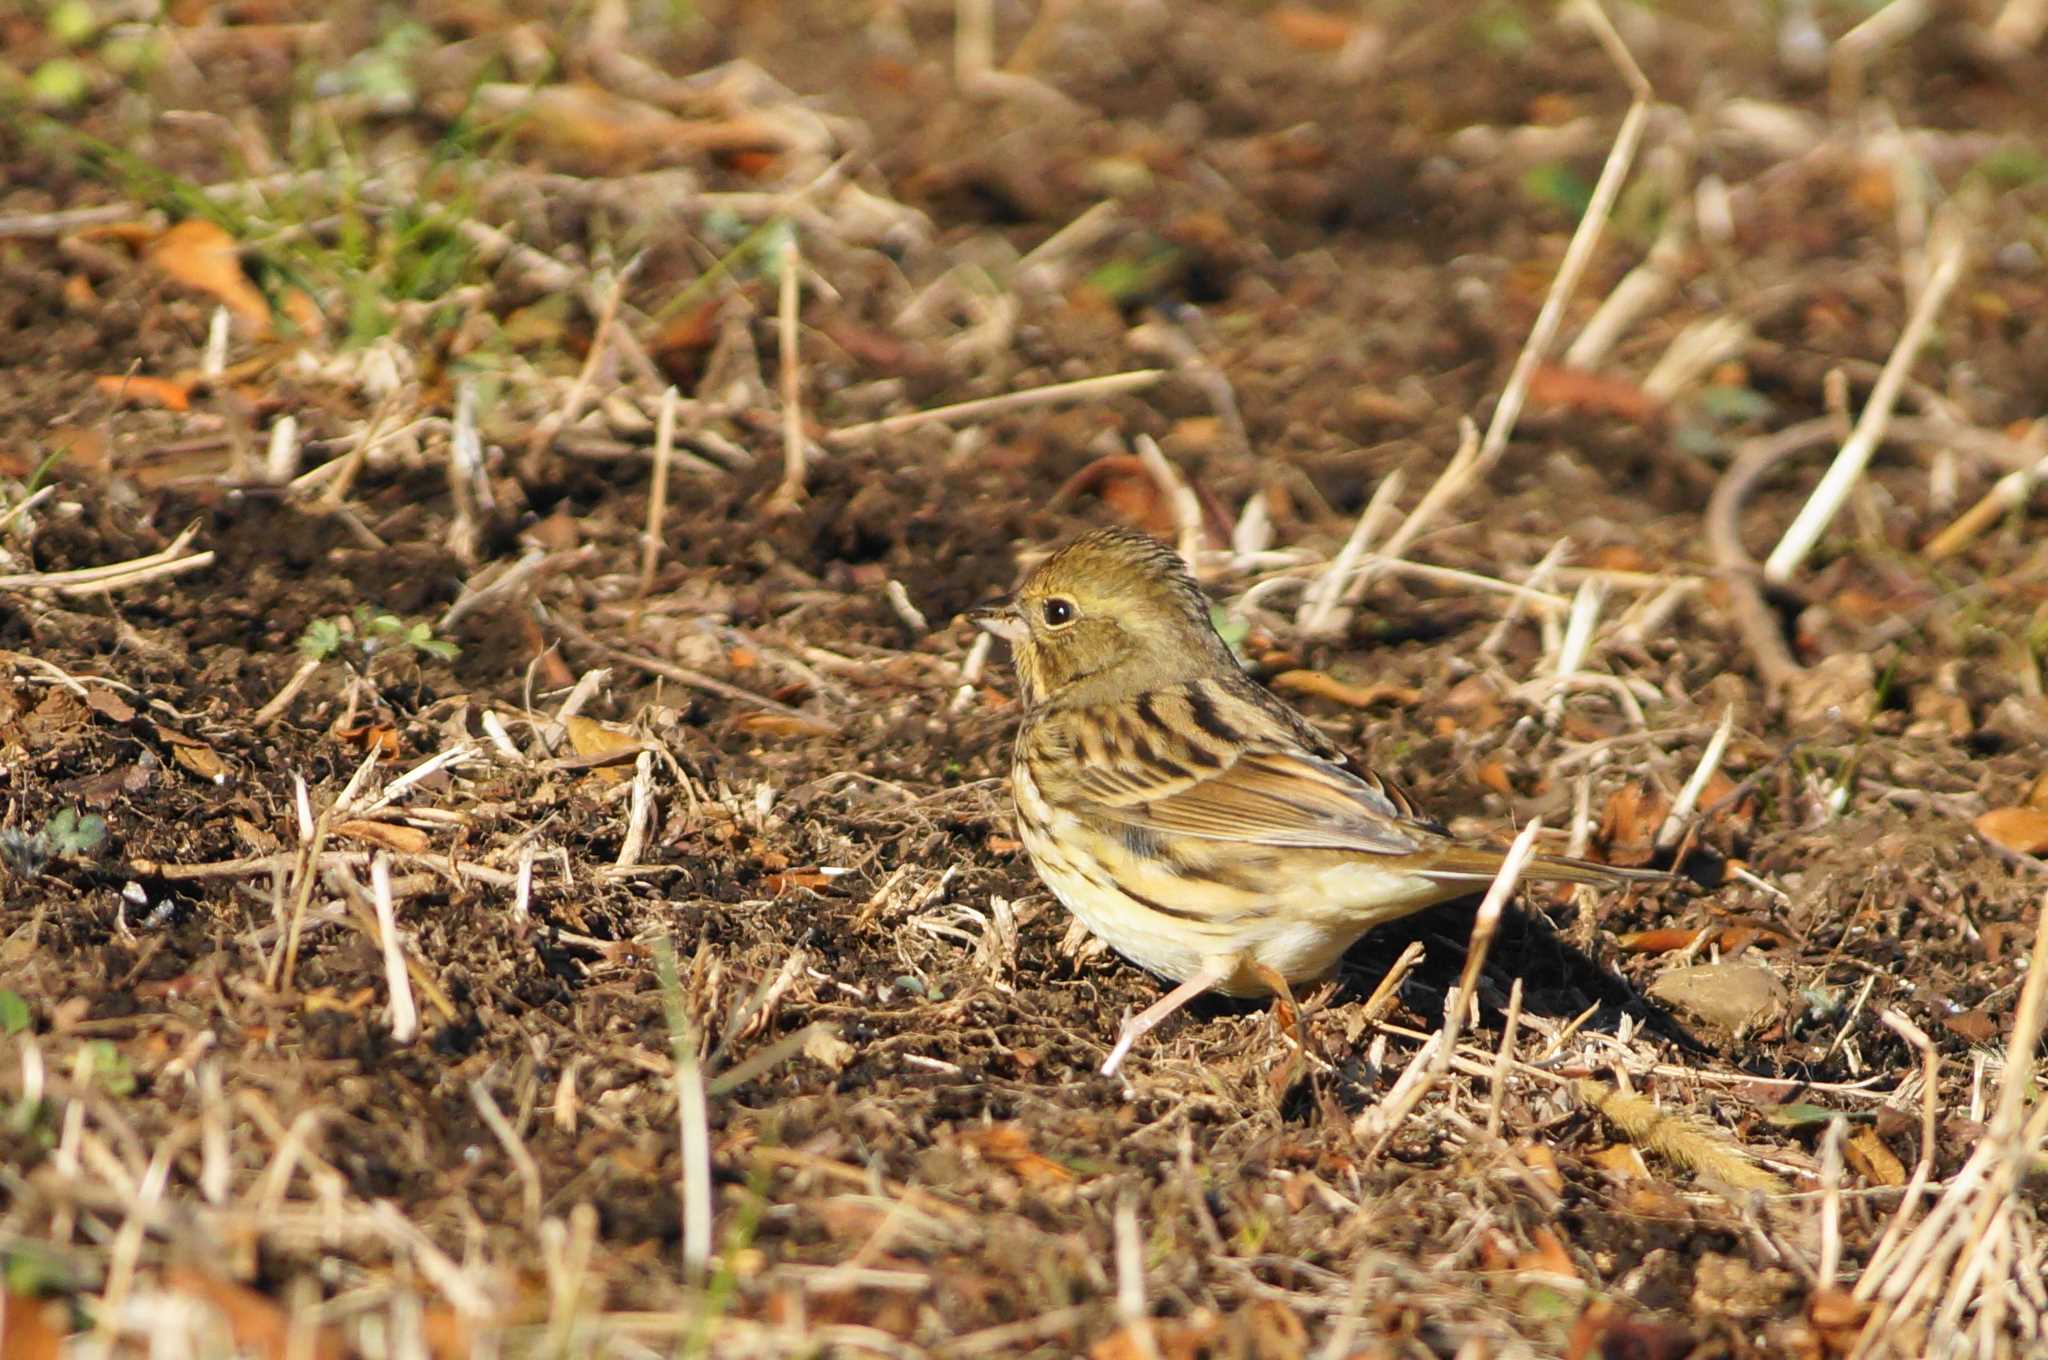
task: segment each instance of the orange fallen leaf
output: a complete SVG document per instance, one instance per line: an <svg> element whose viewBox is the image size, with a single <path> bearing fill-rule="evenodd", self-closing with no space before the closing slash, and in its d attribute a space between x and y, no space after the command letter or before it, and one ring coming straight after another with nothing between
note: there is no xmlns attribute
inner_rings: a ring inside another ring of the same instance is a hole
<svg viewBox="0 0 2048 1360"><path fill-rule="evenodd" d="M426 833L412 826L366 820L350 820L333 827L333 834L378 845L403 854L422 854L429 848L430 840Z"/></svg>
<svg viewBox="0 0 2048 1360"><path fill-rule="evenodd" d="M275 1300L239 1284L192 1268L172 1267L165 1277L174 1291L202 1299L224 1318L238 1349L264 1357L309 1356L316 1360L341 1360L347 1350L339 1335L330 1327L314 1327L307 1334L295 1336L291 1318Z"/></svg>
<svg viewBox="0 0 2048 1360"><path fill-rule="evenodd" d="M1703 932L1689 928L1666 927L1636 932L1622 936L1617 943L1623 952L1640 954L1645 953L1654 954L1690 948Z"/></svg>
<svg viewBox="0 0 2048 1360"><path fill-rule="evenodd" d="M1890 1187L1902 1186L1908 1177L1900 1160L1870 1127L1861 1127L1849 1136L1843 1147L1845 1158L1853 1169L1874 1184Z"/></svg>
<svg viewBox="0 0 2048 1360"><path fill-rule="evenodd" d="M593 719L573 715L563 720L573 748L580 757L593 758L638 751L646 745L637 734L610 726Z"/></svg>
<svg viewBox="0 0 2048 1360"><path fill-rule="evenodd" d="M1421 701L1422 693L1418 688L1391 683L1356 684L1345 682L1319 671L1294 669L1273 676L1267 684L1276 690L1325 698L1348 706L1362 708L1381 703L1390 703L1405 706Z"/></svg>
<svg viewBox="0 0 2048 1360"><path fill-rule="evenodd" d="M1998 846L2015 853L2033 855L2048 853L2048 811L2037 807L2004 807L1991 810L1979 816L1973 824L1978 833Z"/></svg>
<svg viewBox="0 0 2048 1360"><path fill-rule="evenodd" d="M1654 1180L1638 1148L1631 1144L1619 1143L1609 1145L1590 1153L1588 1159L1596 1165L1626 1179Z"/></svg>
<svg viewBox="0 0 2048 1360"><path fill-rule="evenodd" d="M1520 1253L1513 1267L1518 1271L1536 1271L1569 1278L1578 1278L1577 1269L1563 1243L1551 1229L1538 1227L1531 1232L1532 1246L1530 1250Z"/></svg>
<svg viewBox="0 0 2048 1360"><path fill-rule="evenodd" d="M213 784L224 784L228 776L227 764L216 751L205 743L159 724L153 724L157 736L168 748L175 763L196 777Z"/></svg>
<svg viewBox="0 0 2048 1360"><path fill-rule="evenodd" d="M1653 840L1669 810L1669 801L1660 791L1644 782L1635 781L1618 788L1606 803L1596 841L1608 848L1611 862L1628 868L1648 863L1653 853Z"/></svg>
<svg viewBox="0 0 2048 1360"><path fill-rule="evenodd" d="M1535 1180L1561 1195L1564 1188L1564 1180L1554 1151L1546 1145L1532 1142L1519 1148L1519 1154Z"/></svg>
<svg viewBox="0 0 2048 1360"><path fill-rule="evenodd" d="M790 889L800 888L814 890L822 889L832 881L830 876L822 872L810 870L795 870L767 875L763 884L777 898Z"/></svg>
<svg viewBox="0 0 2048 1360"><path fill-rule="evenodd" d="M1479 766L1475 773L1479 783L1490 790L1508 798L1515 797L1515 792L1511 777L1505 762L1492 758Z"/></svg>
<svg viewBox="0 0 2048 1360"><path fill-rule="evenodd" d="M1310 51L1337 51L1345 47L1355 31L1355 24L1338 16L1296 5L1285 5L1269 13L1266 21L1282 39L1295 47Z"/></svg>
<svg viewBox="0 0 2048 1360"><path fill-rule="evenodd" d="M360 746L366 753L374 750L382 760L396 759L400 748L399 738L395 727L371 717L363 717L344 727L334 728L332 735L346 743Z"/></svg>
<svg viewBox="0 0 2048 1360"><path fill-rule="evenodd" d="M57 1360L61 1354L63 1333L59 1329L66 1305L58 1300L45 1301L29 1295L8 1290L0 1301L0 1360Z"/></svg>
<svg viewBox="0 0 2048 1360"><path fill-rule="evenodd" d="M1221 1332L1221 1322L1209 1315L1199 1314L1194 1322L1181 1322L1168 1319L1149 1319L1128 1325L1096 1342L1088 1351L1089 1360L1194 1360L1207 1353L1209 1345Z"/></svg>
<svg viewBox="0 0 2048 1360"><path fill-rule="evenodd" d="M1017 1124L997 1124L988 1127L971 1129L962 1135L963 1141L973 1147L984 1157L1027 1183L1041 1188L1069 1184L1076 1179L1072 1171L1038 1152L1031 1146L1029 1134Z"/></svg>
<svg viewBox="0 0 2048 1360"><path fill-rule="evenodd" d="M184 287L211 294L259 334L268 334L271 322L270 304L242 270L234 239L220 225L201 219L189 219L170 228L150 246L145 256L148 262Z"/></svg>
<svg viewBox="0 0 2048 1360"><path fill-rule="evenodd" d="M139 405L154 404L175 412L184 412L190 408L190 384L174 380L138 375L100 375L94 381L97 389L115 399Z"/></svg>
<svg viewBox="0 0 2048 1360"><path fill-rule="evenodd" d="M738 719L738 726L748 733L784 738L800 738L833 735L833 729L827 725L801 716L770 713L753 713Z"/></svg>
<svg viewBox="0 0 2048 1360"><path fill-rule="evenodd" d="M1527 394L1528 403L1541 408L1559 408L1582 413L1611 415L1640 424L1651 424L1660 419L1664 405L1637 385L1626 380L1553 365L1538 365L1533 371Z"/></svg>

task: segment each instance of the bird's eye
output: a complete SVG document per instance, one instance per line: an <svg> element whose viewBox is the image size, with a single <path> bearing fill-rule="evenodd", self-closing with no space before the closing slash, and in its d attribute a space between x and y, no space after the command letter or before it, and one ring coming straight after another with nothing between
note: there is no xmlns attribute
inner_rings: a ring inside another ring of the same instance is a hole
<svg viewBox="0 0 2048 1360"><path fill-rule="evenodd" d="M1045 601L1041 608L1041 616L1048 627L1058 628L1073 622L1078 612L1072 601L1061 597L1054 597Z"/></svg>

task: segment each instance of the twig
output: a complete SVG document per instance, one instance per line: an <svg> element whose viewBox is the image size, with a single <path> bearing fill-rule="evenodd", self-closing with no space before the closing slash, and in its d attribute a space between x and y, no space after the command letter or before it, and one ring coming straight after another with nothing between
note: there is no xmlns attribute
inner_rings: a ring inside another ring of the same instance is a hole
<svg viewBox="0 0 2048 1360"><path fill-rule="evenodd" d="M1565 308L1590 260L1631 166L1648 118L1652 88L1597 0L1576 0L1567 7L1585 19L1631 90L1632 100L1544 303L1505 386L1479 450L1471 475L1483 475L1502 454L1515 426L1536 368L1548 351L1563 318Z"/></svg>
<svg viewBox="0 0 2048 1360"><path fill-rule="evenodd" d="M1825 475L1765 563L1763 573L1766 580L1778 585L1789 581L1833 519L1883 437L1902 384L1946 298L1959 277L1965 254L1959 232L1945 240L1930 272L1928 282L1865 405L1853 431Z"/></svg>
<svg viewBox="0 0 2048 1360"><path fill-rule="evenodd" d="M687 1284L702 1284L708 1276L713 1246L713 1187L707 1101L702 1069L694 1034L686 1034L677 1041L674 1063L678 1105L683 1231L682 1253Z"/></svg>
<svg viewBox="0 0 2048 1360"><path fill-rule="evenodd" d="M1552 666L1553 682L1564 681L1581 674L1605 598L1605 586L1596 579L1590 578L1581 583L1573 599L1565 630ZM1569 686L1554 682L1546 706L1546 721L1554 726L1561 718Z"/></svg>
<svg viewBox="0 0 2048 1360"><path fill-rule="evenodd" d="M1032 406L1106 396L1150 387L1167 375L1167 370L1147 369L1069 381L907 413L836 430L824 437L828 445L843 445L882 435L893 434L928 423L948 423L966 418Z"/></svg>
<svg viewBox="0 0 2048 1360"><path fill-rule="evenodd" d="M1516 889L1543 825L1540 817L1528 822L1510 847L1478 911L1460 978L1446 1001L1444 1025L1423 1050L1431 1055L1424 1063L1419 1052L1420 1076L1413 1065L1383 1104L1360 1117L1356 1132L1378 1135L1365 1160L1377 1161L1419 1103L1457 1060L1457 1040L1506 903ZM1481 1070L1489 1076L1500 1061L1498 1054Z"/></svg>
<svg viewBox="0 0 2048 1360"><path fill-rule="evenodd" d="M413 997L403 949L398 936L390 877L389 855L380 851L371 862L372 893L388 990L392 1040L401 1045L412 1043L418 1032L418 1012Z"/></svg>
<svg viewBox="0 0 2048 1360"><path fill-rule="evenodd" d="M497 1139L511 1161L521 1182L523 1206L529 1227L538 1227L544 1203L542 1175L537 1161L521 1141L515 1129L495 1101L481 1078L470 1082L472 1099L480 1117Z"/></svg>
<svg viewBox="0 0 2048 1360"><path fill-rule="evenodd" d="M2048 477L2048 456L2030 466L2012 471L2001 477L1983 497L1931 540L1922 551L1928 561L1937 562L1955 554L1971 543L1987 527L2007 512L2024 504L2036 484ZM2036 449L2048 446L2048 418L2033 421L2022 441L2023 445Z"/></svg>
<svg viewBox="0 0 2048 1360"><path fill-rule="evenodd" d="M309 657L302 660L291 677L275 696L252 715L250 724L259 729L267 726L286 710L324 663L319 657Z"/></svg>
<svg viewBox="0 0 2048 1360"><path fill-rule="evenodd" d="M1940 1057L1926 1033L1901 1013L1888 1007L1879 1013L1880 1021L1907 1040L1922 1057L1922 1121L1919 1156L1912 1176L1900 1202L1852 1292L1854 1298L1867 1302L1874 1294L1932 1176L1935 1161L1939 1106Z"/></svg>
<svg viewBox="0 0 2048 1360"><path fill-rule="evenodd" d="M1381 529L1404 487L1404 474L1398 467L1379 482L1336 556L1309 587L1296 620L1297 631L1305 637L1328 637L1339 625L1339 608L1347 586L1352 584L1357 564Z"/></svg>
<svg viewBox="0 0 2048 1360"><path fill-rule="evenodd" d="M643 542L639 594L644 598L650 591L663 544L662 527L667 504L670 471L674 450L674 437L678 392L672 384L664 389L658 413L652 477L646 527Z"/></svg>
<svg viewBox="0 0 2048 1360"><path fill-rule="evenodd" d="M1119 1199L1113 1215L1116 1274L1116 1311L1126 1336L1133 1340L1135 1352L1146 1360L1160 1360L1159 1350L1149 1324L1144 1277L1144 1254L1134 1199L1126 1196Z"/></svg>
<svg viewBox="0 0 2048 1360"><path fill-rule="evenodd" d="M560 614L550 613L546 621L572 644L603 657L702 691L753 707L812 723L837 733L838 727L835 723L696 671L618 648L595 637Z"/></svg>
<svg viewBox="0 0 2048 1360"><path fill-rule="evenodd" d="M182 556L199 531L199 523L195 521L179 533L167 547L155 553L122 562L65 571L0 575L0 590L51 589L63 594L78 595L109 591L212 564L216 555L211 551Z"/></svg>
<svg viewBox="0 0 2048 1360"><path fill-rule="evenodd" d="M1675 800L1667 817L1655 837L1655 848L1664 852L1676 845L1706 788L1719 768L1732 732L1735 710L1731 703L1706 746L1698 764Z"/></svg>
<svg viewBox="0 0 2048 1360"><path fill-rule="evenodd" d="M798 321L800 258L793 229L781 246L778 318L779 366L778 385L780 390L784 462L783 478L767 503L771 513L788 513L802 502L805 484L806 454L801 405L801 362Z"/></svg>
<svg viewBox="0 0 2048 1360"><path fill-rule="evenodd" d="M1198 570L1203 527L1200 502L1184 476L1149 435L1141 434L1134 440L1139 459L1166 500L1175 520L1177 535L1177 550L1191 573Z"/></svg>

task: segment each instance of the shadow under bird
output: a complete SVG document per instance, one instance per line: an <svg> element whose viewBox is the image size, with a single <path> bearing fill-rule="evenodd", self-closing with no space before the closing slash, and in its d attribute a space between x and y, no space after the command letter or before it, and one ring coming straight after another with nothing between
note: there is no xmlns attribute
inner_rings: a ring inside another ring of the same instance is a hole
<svg viewBox="0 0 2048 1360"><path fill-rule="evenodd" d="M1011 643L1024 711L1011 771L1020 838L1040 878L1085 926L1126 958L1180 984L1124 1025L1101 1071L1114 1074L1134 1042L1190 1000L1212 989L1237 997L1276 994L1331 974L1346 949L1372 927L1472 892L1495 877L1505 854L1459 840L1423 816L1397 785L1357 763L1243 671L1212 623L1209 602L1173 550L1138 532L1108 528L1075 539L1036 568L1014 595L971 611L972 622ZM1608 886L1669 876L1538 854L1523 871L1528 879Z"/></svg>

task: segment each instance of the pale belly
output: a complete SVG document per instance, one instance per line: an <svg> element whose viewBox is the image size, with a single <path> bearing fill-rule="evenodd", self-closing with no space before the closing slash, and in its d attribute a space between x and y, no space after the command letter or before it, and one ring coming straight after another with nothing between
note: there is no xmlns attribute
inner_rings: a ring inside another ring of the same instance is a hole
<svg viewBox="0 0 2048 1360"><path fill-rule="evenodd" d="M1347 949L1373 926L1466 892L1415 875L1382 868L1361 854L1303 871L1277 871L1270 884L1255 892L1209 884L1177 875L1158 863L1124 859L1113 876L1104 864L1083 864L1071 848L1086 834L1076 818L1050 808L1021 767L1014 772L1021 839L1041 879L1085 927L1127 959L1172 980L1183 980L1212 967L1227 978L1217 989L1233 996L1260 996L1272 990L1256 973L1260 967L1276 972L1292 986L1327 977ZM1119 886L1120 879L1142 896L1142 902Z"/></svg>

